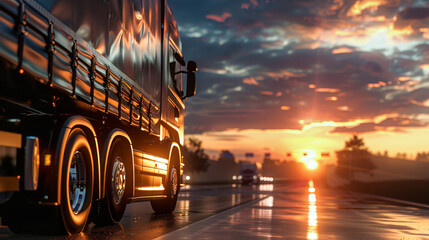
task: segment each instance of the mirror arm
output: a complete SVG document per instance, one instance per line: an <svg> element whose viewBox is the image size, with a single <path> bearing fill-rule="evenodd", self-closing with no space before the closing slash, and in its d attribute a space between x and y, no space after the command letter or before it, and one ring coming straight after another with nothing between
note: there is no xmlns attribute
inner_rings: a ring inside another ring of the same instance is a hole
<svg viewBox="0 0 429 240"><path fill-rule="evenodd" d="M176 72L175 75L183 73L189 73L186 71L178 71L180 72Z"/></svg>

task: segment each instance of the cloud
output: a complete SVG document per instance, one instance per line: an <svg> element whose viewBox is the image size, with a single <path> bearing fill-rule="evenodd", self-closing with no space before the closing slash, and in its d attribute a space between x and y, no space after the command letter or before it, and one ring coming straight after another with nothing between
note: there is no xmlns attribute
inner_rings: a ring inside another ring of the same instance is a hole
<svg viewBox="0 0 429 240"><path fill-rule="evenodd" d="M330 133L356 133L360 134L365 133L379 131L403 131L399 129L411 127L426 127L427 123L422 122L418 120L405 117L400 117L396 118L388 118L379 123L372 122L366 123L362 123L356 126L350 127L343 126L341 127L337 127Z"/></svg>
<svg viewBox="0 0 429 240"><path fill-rule="evenodd" d="M331 131L331 133L364 133L371 132L375 131L375 124L373 123L364 123L354 127L338 127Z"/></svg>
<svg viewBox="0 0 429 240"><path fill-rule="evenodd" d="M300 120L319 122L324 121L340 121L345 122L360 118L371 119L380 115L392 113L413 116L428 113L429 79L428 59L429 47L425 34L429 35L426 9L418 10L419 1L378 0L374 1L361 0L345 1L242 1L212 0L202 1L192 0L186 1L172 0L171 3L182 35L184 57L197 61L201 71L197 72L197 95L187 100L186 130L195 133L215 130L220 131L231 128L244 129L301 129ZM392 120L382 124L376 123L359 126L337 128L337 132L382 131L409 127Z"/></svg>
<svg viewBox="0 0 429 240"><path fill-rule="evenodd" d="M254 6L258 6L259 5L258 0L250 0L250 1Z"/></svg>
<svg viewBox="0 0 429 240"><path fill-rule="evenodd" d="M339 54L350 53L354 52L354 50L350 48L344 47L339 47L341 48L336 48L332 50L332 54Z"/></svg>
<svg viewBox="0 0 429 240"><path fill-rule="evenodd" d="M243 83L251 85L259 85L259 84L255 78L253 77L247 77L249 78L244 78L243 81Z"/></svg>
<svg viewBox="0 0 429 240"><path fill-rule="evenodd" d="M244 9L249 9L250 5L249 3L242 3L241 8Z"/></svg>
<svg viewBox="0 0 429 240"><path fill-rule="evenodd" d="M271 91L260 91L260 92L262 95L271 96L275 94Z"/></svg>
<svg viewBox="0 0 429 240"><path fill-rule="evenodd" d="M245 135L235 134L221 133L223 134L211 132L206 135L209 137L211 137L215 139L215 140L231 142L241 141L247 137Z"/></svg>
<svg viewBox="0 0 429 240"><path fill-rule="evenodd" d="M261 43L261 47L263 48L272 49L280 49L284 47L285 45L284 41L280 40L276 40L276 41L267 42L263 43Z"/></svg>
<svg viewBox="0 0 429 240"><path fill-rule="evenodd" d="M316 87L315 92L324 93L335 93L340 92L340 89L332 88L317 88Z"/></svg>
<svg viewBox="0 0 429 240"><path fill-rule="evenodd" d="M224 13L220 16L210 14L206 16L206 18L217 22L224 22L229 18L233 16L230 13L226 12Z"/></svg>

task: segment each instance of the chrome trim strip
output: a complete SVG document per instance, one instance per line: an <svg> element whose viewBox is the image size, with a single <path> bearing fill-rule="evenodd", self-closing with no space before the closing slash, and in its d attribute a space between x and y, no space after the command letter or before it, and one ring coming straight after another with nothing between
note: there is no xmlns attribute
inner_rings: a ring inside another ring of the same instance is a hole
<svg viewBox="0 0 429 240"><path fill-rule="evenodd" d="M162 186L159 187L140 187L136 188L137 190L142 191L162 191L166 189Z"/></svg>
<svg viewBox="0 0 429 240"><path fill-rule="evenodd" d="M38 203L39 205L50 206L58 206L61 205L57 202L43 202L39 201Z"/></svg>
<svg viewBox="0 0 429 240"><path fill-rule="evenodd" d="M158 157L152 155L141 151L136 149L133 149L134 155L141 158L158 162L166 164L168 164L168 160L164 158Z"/></svg>
<svg viewBox="0 0 429 240"><path fill-rule="evenodd" d="M145 196L130 198L128 200L129 203L133 202L146 201L151 200L155 200L164 199L168 197L165 195L158 195L156 196Z"/></svg>

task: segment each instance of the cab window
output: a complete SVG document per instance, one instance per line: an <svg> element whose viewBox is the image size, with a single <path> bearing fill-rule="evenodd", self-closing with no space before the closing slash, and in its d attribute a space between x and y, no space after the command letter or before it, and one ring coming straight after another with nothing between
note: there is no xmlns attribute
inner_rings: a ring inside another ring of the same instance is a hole
<svg viewBox="0 0 429 240"><path fill-rule="evenodd" d="M175 74L182 70L182 66L180 64L174 57L174 53L175 51L171 45L169 48L169 64L170 74L169 85L173 87L177 92L181 97L183 92L182 85L182 74Z"/></svg>

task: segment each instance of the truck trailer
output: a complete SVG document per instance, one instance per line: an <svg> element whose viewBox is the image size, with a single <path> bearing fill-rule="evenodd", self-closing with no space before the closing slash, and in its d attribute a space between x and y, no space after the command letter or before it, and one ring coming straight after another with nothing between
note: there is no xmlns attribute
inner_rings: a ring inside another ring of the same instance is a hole
<svg viewBox="0 0 429 240"><path fill-rule="evenodd" d="M184 133L184 100L196 94L195 79L196 63L192 61L186 63L182 54L181 43L176 22L165 0L0 0L0 212L2 223L15 232L23 231L28 227L65 232L71 234L81 232L88 223L92 221L98 224L114 224L121 220L128 202L149 201L156 214L174 211L182 180Z"/></svg>

